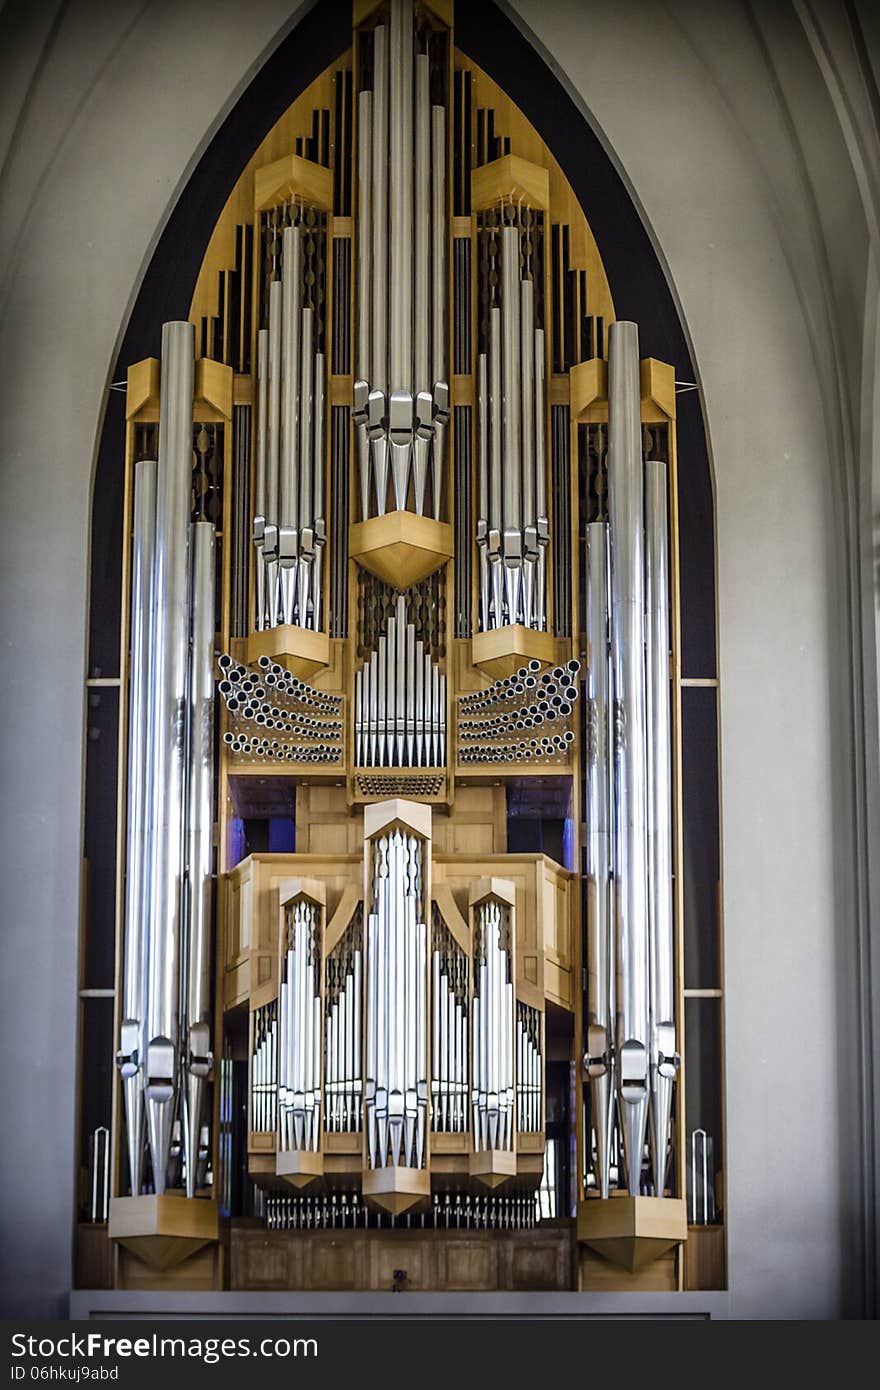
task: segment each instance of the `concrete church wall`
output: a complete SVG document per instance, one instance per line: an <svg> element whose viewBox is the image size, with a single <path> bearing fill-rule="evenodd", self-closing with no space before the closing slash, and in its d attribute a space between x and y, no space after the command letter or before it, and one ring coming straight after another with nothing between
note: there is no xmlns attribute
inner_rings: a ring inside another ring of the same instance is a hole
<svg viewBox="0 0 880 1390"><path fill-rule="evenodd" d="M852 644L873 601L857 546L859 465L873 441L873 407L862 399L863 364L874 365L863 323L873 232L866 215L868 177L822 82L803 27L789 4L761 7L761 25L737 2L517 0L511 16L530 30L599 130L640 202L682 308L703 385L717 487L726 949L728 1180L733 1315L833 1317L862 1311L858 1273L862 1202L858 1181L856 950L864 932L873 787L857 795L868 765L876 782L876 703L865 713ZM13 4L0 15L3 132L0 335L4 532L2 646L9 703L3 732L3 844L7 855L2 974L3 1082L14 1116L1 1139L3 1312L50 1316L62 1312L71 1276L78 897L80 870L88 540L92 474L104 395L129 306L169 208L212 131L292 20L290 0L173 0Z"/></svg>

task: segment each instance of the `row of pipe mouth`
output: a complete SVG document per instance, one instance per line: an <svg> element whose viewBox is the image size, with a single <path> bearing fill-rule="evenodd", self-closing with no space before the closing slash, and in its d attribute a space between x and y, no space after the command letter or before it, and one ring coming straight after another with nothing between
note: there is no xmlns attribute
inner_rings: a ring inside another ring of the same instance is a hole
<svg viewBox="0 0 880 1390"><path fill-rule="evenodd" d="M233 698L226 701L227 710L239 718L270 727L316 735L323 733L331 734L341 732L343 725L341 721L333 720L324 721L311 719L293 712L271 709L267 710L258 706L243 704Z"/></svg>
<svg viewBox="0 0 880 1390"><path fill-rule="evenodd" d="M535 718L541 714L552 719L567 717L571 714L573 705L578 697L578 690L572 686L561 692L556 692L540 702L518 708L484 720L459 720L459 732L463 734L472 731L485 731L495 728L507 726L514 719ZM551 709L557 712L549 715Z"/></svg>
<svg viewBox="0 0 880 1390"><path fill-rule="evenodd" d="M555 733L551 735L544 735L525 740L504 744L485 744L465 750L471 753L480 751L480 748L489 749L496 748L517 748L529 746L533 747L542 746L569 746L574 740L575 736L572 730L567 730L560 733Z"/></svg>
<svg viewBox="0 0 880 1390"><path fill-rule="evenodd" d="M318 691L273 662L264 655L258 660L265 684L277 687L280 693L287 694L303 703L311 703L327 710L338 710L344 697L328 692ZM237 661L226 652L218 657L218 664L229 682L239 686L247 691L258 689L255 674L249 667Z"/></svg>
<svg viewBox="0 0 880 1390"><path fill-rule="evenodd" d="M580 660L572 659L564 665L554 667L538 679L529 671L536 663L539 670L541 663L531 662L529 668L523 668L504 681L499 682L483 691L460 697L459 704L461 712L479 711L490 707L495 704L509 703L511 699L523 693L526 688L533 689L555 683L570 688L574 678L581 669ZM531 684L526 685L527 679Z"/></svg>

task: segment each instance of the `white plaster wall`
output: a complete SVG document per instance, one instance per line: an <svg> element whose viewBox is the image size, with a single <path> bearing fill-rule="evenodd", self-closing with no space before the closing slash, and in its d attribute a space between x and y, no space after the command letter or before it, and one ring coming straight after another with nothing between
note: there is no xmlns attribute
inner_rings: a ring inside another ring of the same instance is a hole
<svg viewBox="0 0 880 1390"><path fill-rule="evenodd" d="M594 116L645 211L682 306L703 382L717 482L721 643L727 1004L730 1273L736 1315L838 1316L849 1255L839 1193L847 1180L839 1155L834 1037L841 1010L835 942L851 927L845 877L850 787L837 774L846 695L836 675L848 622L825 398L785 217L802 214L797 194L773 179L774 161L787 169L784 139L771 151L739 116L767 76L739 4L726 0L701 6L632 0L517 0L516 9ZM7 704L2 747L4 890L2 997L3 1085L15 1118L1 1132L3 1311L53 1315L69 1288L74 1156L75 1003L82 775L87 553L91 476L107 378L130 301L175 192L257 61L291 22L291 0L133 0L8 3L0 16L5 163L0 171L0 410L4 517L2 647ZM852 254L864 255L854 222Z"/></svg>

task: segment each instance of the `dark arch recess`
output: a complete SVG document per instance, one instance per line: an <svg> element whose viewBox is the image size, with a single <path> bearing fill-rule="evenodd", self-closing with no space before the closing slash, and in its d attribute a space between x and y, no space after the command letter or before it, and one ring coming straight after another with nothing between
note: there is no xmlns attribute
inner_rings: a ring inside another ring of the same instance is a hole
<svg viewBox="0 0 880 1390"><path fill-rule="evenodd" d="M455 44L507 91L554 152L585 212L602 256L618 316L639 323L642 354L674 363L678 381L693 382L694 372L673 297L643 224L618 173L592 129L554 73L493 0L468 0L455 6ZM175 204L148 268L126 329L112 380L121 382L130 363L159 352L161 324L168 319L186 318L207 242L233 185L254 150L298 93L351 45L351 0L319 0L278 46L221 125ZM706 677L716 675L713 497L705 430L697 391L685 391L678 398L682 607L682 657L684 675ZM120 610L122 473L120 462L124 425L123 392L111 391L98 455L93 504L89 674L117 674Z"/></svg>

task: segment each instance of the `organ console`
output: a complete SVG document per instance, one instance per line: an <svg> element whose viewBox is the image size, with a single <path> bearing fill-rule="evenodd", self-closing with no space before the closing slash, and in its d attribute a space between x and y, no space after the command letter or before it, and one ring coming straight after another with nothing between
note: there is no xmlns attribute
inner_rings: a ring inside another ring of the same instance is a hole
<svg viewBox="0 0 880 1390"><path fill-rule="evenodd" d="M377 1288L409 1250L409 1288L683 1288L688 1134L684 1103L675 381L670 365L640 357L638 325L618 320L591 229L550 151L495 84L457 49L446 0L358 0L350 52L295 100L244 169L209 242L188 321L164 324L161 357L131 365L127 388L126 757L117 966L116 1068L109 1226L116 1283L133 1287Z"/></svg>

